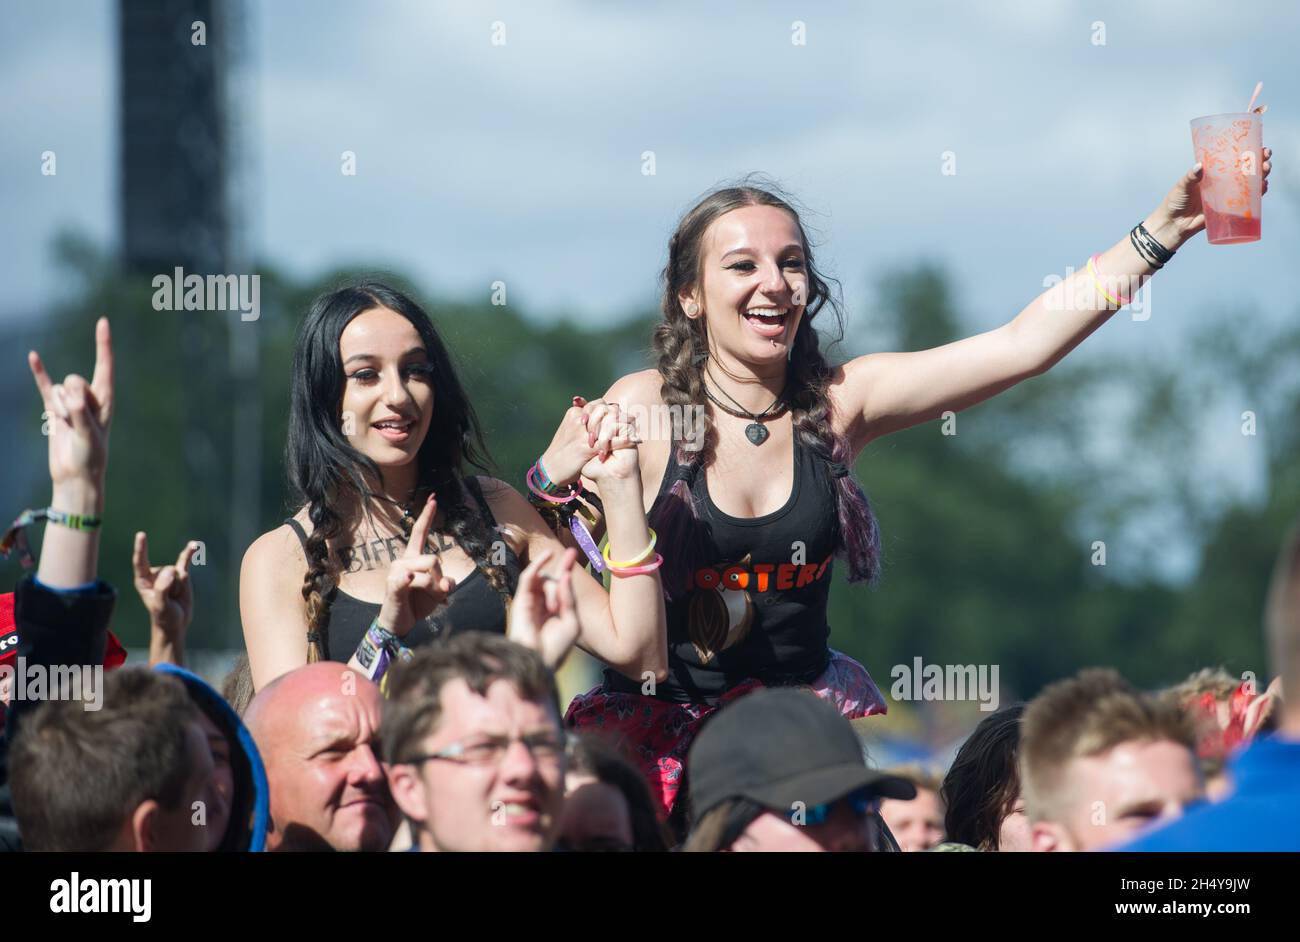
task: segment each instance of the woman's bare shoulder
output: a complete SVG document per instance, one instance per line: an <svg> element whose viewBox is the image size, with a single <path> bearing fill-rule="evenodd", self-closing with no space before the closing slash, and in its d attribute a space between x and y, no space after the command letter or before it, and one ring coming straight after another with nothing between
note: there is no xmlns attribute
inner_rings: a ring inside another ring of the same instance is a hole
<svg viewBox="0 0 1300 942"><path fill-rule="evenodd" d="M244 555L243 566L245 573L251 565L261 570L279 571L292 569L300 574L307 563L301 541L293 528L286 523L260 535L248 548ZM294 517L307 534L311 533L311 525L303 512Z"/></svg>
<svg viewBox="0 0 1300 942"><path fill-rule="evenodd" d="M614 382L604 397L608 401L618 401L626 406L637 405L648 406L662 404L661 390L663 381L658 371L654 369L647 369L625 375Z"/></svg>

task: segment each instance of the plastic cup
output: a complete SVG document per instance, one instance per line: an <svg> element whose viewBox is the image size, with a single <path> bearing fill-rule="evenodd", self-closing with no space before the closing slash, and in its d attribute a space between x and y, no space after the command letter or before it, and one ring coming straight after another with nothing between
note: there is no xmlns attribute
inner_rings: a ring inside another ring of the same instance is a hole
<svg viewBox="0 0 1300 942"><path fill-rule="evenodd" d="M1261 237L1261 201L1263 176L1262 119L1258 114L1229 113L1196 118L1190 122L1195 158L1205 167L1200 188L1208 241L1213 244L1228 244L1258 241Z"/></svg>

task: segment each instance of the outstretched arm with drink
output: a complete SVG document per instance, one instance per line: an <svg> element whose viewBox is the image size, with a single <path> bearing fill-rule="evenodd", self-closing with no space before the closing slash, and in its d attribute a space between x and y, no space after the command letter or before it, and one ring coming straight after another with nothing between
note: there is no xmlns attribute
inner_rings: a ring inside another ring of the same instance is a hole
<svg viewBox="0 0 1300 942"><path fill-rule="evenodd" d="M988 332L924 351L868 354L848 362L830 387L832 396L854 420L851 436L855 454L874 438L941 416L944 412L964 410L1050 368L1110 318L1184 244L1207 226L1201 183L1207 168L1198 163L1175 183L1159 206L1114 245L1090 257L1062 282L1039 295L1010 322ZM1263 147L1260 171L1261 192L1266 191L1272 150Z"/></svg>

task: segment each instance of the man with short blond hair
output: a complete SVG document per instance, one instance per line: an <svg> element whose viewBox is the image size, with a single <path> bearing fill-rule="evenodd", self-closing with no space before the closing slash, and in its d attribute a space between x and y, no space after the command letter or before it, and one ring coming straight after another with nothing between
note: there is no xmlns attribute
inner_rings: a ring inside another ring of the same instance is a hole
<svg viewBox="0 0 1300 942"><path fill-rule="evenodd" d="M1033 850L1042 851L1098 850L1129 838L1150 824L1178 816L1185 806L1202 798L1203 786L1196 760L1194 732L1183 711L1135 689L1113 670L1091 669L1050 685L1028 705L1023 718L1020 764L1023 795L1032 830Z"/></svg>

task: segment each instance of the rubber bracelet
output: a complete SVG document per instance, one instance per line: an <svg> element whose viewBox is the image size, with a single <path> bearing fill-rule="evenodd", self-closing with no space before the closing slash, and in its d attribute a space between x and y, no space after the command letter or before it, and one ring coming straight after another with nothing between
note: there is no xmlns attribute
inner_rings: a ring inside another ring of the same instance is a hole
<svg viewBox="0 0 1300 942"><path fill-rule="evenodd" d="M664 561L662 555L656 553L652 562L642 565L624 567L610 566L608 568L611 574L619 577L651 573L660 568Z"/></svg>
<svg viewBox="0 0 1300 942"><path fill-rule="evenodd" d="M576 494L570 487L570 492L568 496L562 498L553 496L540 489L539 485L534 482L533 478L537 468L536 463L529 471L526 476L526 483L531 493L542 499L552 503L561 504L569 503L575 499Z"/></svg>
<svg viewBox="0 0 1300 942"><path fill-rule="evenodd" d="M1121 307L1130 303L1130 299L1120 295L1113 297L1106 289L1101 281L1096 267L1095 262L1099 255L1095 254L1089 258L1088 264L1088 268L1094 279L1094 282L1102 295L1109 303L1117 307Z"/></svg>
<svg viewBox="0 0 1300 942"><path fill-rule="evenodd" d="M608 541L602 552L603 559L612 571L638 565L650 557L654 550L658 536L654 530L650 529L651 540L648 546L633 559L625 562L614 562L609 555L609 546Z"/></svg>

